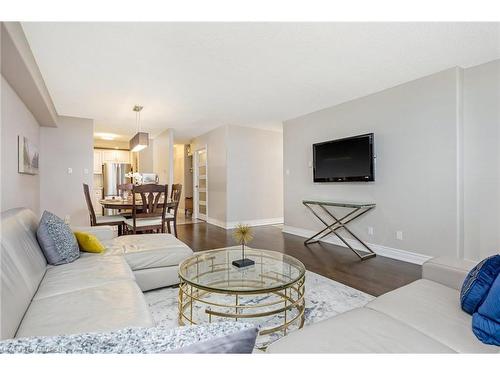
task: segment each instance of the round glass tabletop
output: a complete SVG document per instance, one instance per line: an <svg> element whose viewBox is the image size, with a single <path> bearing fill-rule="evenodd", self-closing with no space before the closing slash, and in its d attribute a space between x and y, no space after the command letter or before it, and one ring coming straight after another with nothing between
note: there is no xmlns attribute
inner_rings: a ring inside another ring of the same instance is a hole
<svg viewBox="0 0 500 375"><path fill-rule="evenodd" d="M199 252L186 260L179 266L179 275L182 280L198 288L209 291L222 292L255 293L270 292L284 288L297 282L305 273L305 267L300 261L288 255L273 251L267 250L245 248L245 257L253 260L256 264L242 268L235 267L232 262L242 258L242 251L240 247L237 247Z"/></svg>

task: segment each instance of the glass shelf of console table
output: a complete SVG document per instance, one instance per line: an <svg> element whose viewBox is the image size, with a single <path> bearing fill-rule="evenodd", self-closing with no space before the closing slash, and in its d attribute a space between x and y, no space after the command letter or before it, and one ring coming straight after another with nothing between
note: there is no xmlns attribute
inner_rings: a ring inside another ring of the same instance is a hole
<svg viewBox="0 0 500 375"><path fill-rule="evenodd" d="M342 201L332 200L310 199L305 199L307 200L302 200L303 204L311 204L329 206L341 207L352 208L362 208L375 207L376 205L375 203L363 202Z"/></svg>

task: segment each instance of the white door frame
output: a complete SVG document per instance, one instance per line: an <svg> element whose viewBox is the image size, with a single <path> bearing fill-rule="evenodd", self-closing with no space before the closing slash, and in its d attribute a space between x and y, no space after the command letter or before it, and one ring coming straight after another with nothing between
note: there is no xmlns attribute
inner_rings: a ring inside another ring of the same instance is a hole
<svg viewBox="0 0 500 375"><path fill-rule="evenodd" d="M207 145L201 145L193 151L194 164L193 169L193 216L195 219L199 219L207 221L208 217L209 208L208 201L208 150ZM198 205L199 197L198 179L199 163L199 151L203 151L201 150L205 150L206 158L206 175L205 173L206 187L205 191L206 195L206 214L199 214L199 203Z"/></svg>

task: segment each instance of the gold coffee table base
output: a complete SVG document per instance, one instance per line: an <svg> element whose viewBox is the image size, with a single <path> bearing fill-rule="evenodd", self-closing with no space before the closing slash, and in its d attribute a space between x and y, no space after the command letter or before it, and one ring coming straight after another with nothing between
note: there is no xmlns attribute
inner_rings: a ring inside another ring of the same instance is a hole
<svg viewBox="0 0 500 375"><path fill-rule="evenodd" d="M255 266L250 266L247 271L243 270L236 270L231 264L232 257L218 251L207 252L204 256L193 257L181 265L179 293L178 298L178 319L180 325L198 324L215 322L221 320L248 321L260 325L259 337L276 333L286 335L290 330L303 328L304 323L305 301L305 272L301 263L293 259L287 257L287 261L292 263L279 263L280 267L270 268L265 266L280 261L278 253L268 251L251 249L248 254L255 260ZM191 270L190 277L183 277L187 269Z"/></svg>

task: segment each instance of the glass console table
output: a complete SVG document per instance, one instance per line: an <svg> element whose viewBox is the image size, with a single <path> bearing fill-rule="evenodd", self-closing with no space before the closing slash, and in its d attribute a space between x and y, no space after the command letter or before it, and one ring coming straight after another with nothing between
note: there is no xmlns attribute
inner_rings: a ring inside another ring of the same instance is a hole
<svg viewBox="0 0 500 375"><path fill-rule="evenodd" d="M313 213L316 218L321 221L325 228L321 230L303 242L306 245L316 243L327 236L333 234L337 237L352 251L362 260L368 259L376 256L375 252L372 251L369 246L365 243L349 229L347 228L347 224L376 207L375 203L350 202L323 200L303 200L303 204ZM347 232L366 249L366 253L364 254L352 247L337 231L343 229ZM351 209L346 214L338 219L333 213L332 210L328 210L327 207L339 207ZM320 216L312 207L318 206L333 222L329 223Z"/></svg>

